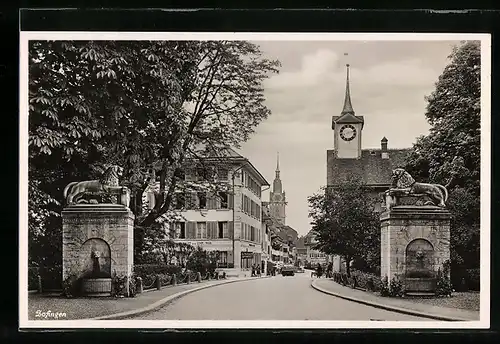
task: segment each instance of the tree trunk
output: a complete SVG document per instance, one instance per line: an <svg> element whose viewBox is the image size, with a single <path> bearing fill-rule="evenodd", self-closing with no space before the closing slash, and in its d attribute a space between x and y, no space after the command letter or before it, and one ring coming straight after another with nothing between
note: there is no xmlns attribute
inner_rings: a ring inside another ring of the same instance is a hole
<svg viewBox="0 0 500 344"><path fill-rule="evenodd" d="M345 259L346 265L346 273L348 277L352 276L350 274L350 265L351 259L350 257L346 257Z"/></svg>

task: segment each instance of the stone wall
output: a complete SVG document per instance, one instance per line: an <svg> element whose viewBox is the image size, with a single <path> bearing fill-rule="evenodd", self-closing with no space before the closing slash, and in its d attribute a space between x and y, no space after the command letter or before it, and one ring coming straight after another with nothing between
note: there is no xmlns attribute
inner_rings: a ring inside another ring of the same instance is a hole
<svg viewBox="0 0 500 344"><path fill-rule="evenodd" d="M128 275L132 274L133 258L133 232L134 216L130 210L122 205L106 204L91 205L83 204L65 208L62 213L63 229L63 281L71 274L75 274L79 277L85 277L91 268L91 251L95 249L101 252L101 267L108 269L107 265L109 261L111 274ZM106 254L106 245L109 249Z"/></svg>
<svg viewBox="0 0 500 344"><path fill-rule="evenodd" d="M390 211L382 212L381 217L381 277L387 276L389 280L396 275L401 277L405 276L407 268L406 263L408 245L413 241L417 239L423 239L429 242L434 250L432 257L428 257L429 265L429 270L436 272L440 269L445 261L450 259L450 222L451 214L445 209L432 206L397 206Z"/></svg>

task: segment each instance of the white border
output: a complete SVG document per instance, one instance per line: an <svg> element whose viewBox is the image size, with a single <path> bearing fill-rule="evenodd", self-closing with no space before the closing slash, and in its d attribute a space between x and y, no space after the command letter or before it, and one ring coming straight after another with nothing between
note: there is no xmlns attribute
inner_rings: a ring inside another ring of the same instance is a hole
<svg viewBox="0 0 500 344"><path fill-rule="evenodd" d="M284 329L289 328L355 329L374 328L378 329L401 328L415 329L432 328L460 329L473 328L489 328L490 324L490 178L491 110L491 35L487 34L377 33L229 33L141 32L34 32L20 31L20 38L20 157L19 212L20 216L19 245L19 323L20 328L147 328L161 328L198 329L219 328L223 329L246 328ZM440 41L481 40L481 240L480 244L481 260L480 320L463 322L429 321L416 322L396 321L373 322L369 321L191 321L85 320L60 320L44 321L28 320L27 266L28 262L28 213L27 208L28 186L28 173L27 169L28 149L27 141L28 133L27 116L28 108L28 40L55 40L221 40L249 40L296 41L307 40L330 41L362 41L367 40L390 41Z"/></svg>

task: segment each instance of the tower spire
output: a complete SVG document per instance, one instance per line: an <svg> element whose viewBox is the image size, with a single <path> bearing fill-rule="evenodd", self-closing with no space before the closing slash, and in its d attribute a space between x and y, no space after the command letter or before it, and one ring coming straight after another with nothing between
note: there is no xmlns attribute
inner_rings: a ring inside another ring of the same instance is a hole
<svg viewBox="0 0 500 344"><path fill-rule="evenodd" d="M279 151L277 154L277 162L276 169L275 174L276 172L275 178L273 182L273 193L282 193L282 183L280 179L279 159Z"/></svg>
<svg viewBox="0 0 500 344"><path fill-rule="evenodd" d="M342 113L342 115L349 113L354 115L354 111L352 106L350 94L349 74L349 69L350 65L346 64L347 75L346 80L346 84L345 99L343 108Z"/></svg>

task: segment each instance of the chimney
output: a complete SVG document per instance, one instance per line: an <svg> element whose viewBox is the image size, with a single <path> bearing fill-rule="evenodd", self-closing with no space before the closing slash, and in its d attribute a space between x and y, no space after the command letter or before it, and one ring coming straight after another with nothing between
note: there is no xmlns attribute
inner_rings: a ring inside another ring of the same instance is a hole
<svg viewBox="0 0 500 344"><path fill-rule="evenodd" d="M381 151L382 151L381 155L382 159L388 159L389 157L388 151L387 148L388 139L385 137L383 137L381 141Z"/></svg>

